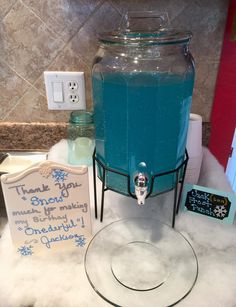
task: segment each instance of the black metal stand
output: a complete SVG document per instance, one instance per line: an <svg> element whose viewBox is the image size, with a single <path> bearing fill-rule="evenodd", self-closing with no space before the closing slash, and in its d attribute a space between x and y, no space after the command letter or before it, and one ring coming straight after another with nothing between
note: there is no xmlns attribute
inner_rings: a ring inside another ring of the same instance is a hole
<svg viewBox="0 0 236 307"><path fill-rule="evenodd" d="M170 190L174 190L174 198L172 220L172 229L175 225L175 216L178 214L183 187L187 167L188 159L189 159L188 154L186 149L185 151L185 156L184 160L178 167L173 170L168 171L161 173L153 175L151 179L150 189L146 197L147 198L152 194L155 178L160 177L171 174L175 174L176 178L175 182L175 186ZM93 154L93 172L94 192L95 214L96 220L98 216L97 203L97 199L96 176L96 163L101 167L102 173L101 177L102 185L101 204L100 219L101 223L103 220L104 204L104 200L105 192L112 189L106 186L106 173L109 172L115 173L119 175L123 176L127 178L127 192L131 197L136 199L136 195L131 192L130 187L130 175L126 173L121 172L106 166L102 161L100 161L96 154L96 147ZM182 171L182 176L180 175Z"/></svg>

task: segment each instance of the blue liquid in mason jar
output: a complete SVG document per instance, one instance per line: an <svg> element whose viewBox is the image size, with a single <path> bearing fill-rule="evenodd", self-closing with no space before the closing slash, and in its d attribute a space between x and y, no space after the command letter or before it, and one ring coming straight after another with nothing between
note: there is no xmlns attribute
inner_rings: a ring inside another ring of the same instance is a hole
<svg viewBox="0 0 236 307"><path fill-rule="evenodd" d="M105 165L119 171L129 174L131 178L130 189L134 193L134 186L133 177L140 171L147 174L150 182L151 176L166 171L174 170L184 159L186 142L194 79L193 74L186 74L185 77L172 74L152 72L128 73L93 73L94 118L96 129L96 151L99 158ZM127 178L109 171L106 176L106 186L122 194L128 194L127 187ZM175 174L169 174L155 179L152 196L167 191L173 188L176 181ZM102 170L98 169L100 178Z"/></svg>

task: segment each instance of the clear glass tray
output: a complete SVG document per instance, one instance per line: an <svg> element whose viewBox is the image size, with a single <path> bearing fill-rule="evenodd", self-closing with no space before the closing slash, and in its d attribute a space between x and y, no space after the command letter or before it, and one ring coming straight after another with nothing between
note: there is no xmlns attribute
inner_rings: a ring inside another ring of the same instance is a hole
<svg viewBox="0 0 236 307"><path fill-rule="evenodd" d="M95 291L105 300L115 306L129 307L158 306L172 306L185 297L192 289L196 281L198 273L198 264L195 252L190 244L181 233L155 219L139 218L132 218L118 221L111 224L105 227L96 234L90 243L87 249L85 259L85 268L88 279Z"/></svg>

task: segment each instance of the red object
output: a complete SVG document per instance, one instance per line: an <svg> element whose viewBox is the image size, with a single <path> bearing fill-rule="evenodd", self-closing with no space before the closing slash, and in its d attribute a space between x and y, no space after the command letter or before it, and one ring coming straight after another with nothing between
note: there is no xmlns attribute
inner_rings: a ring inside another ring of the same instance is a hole
<svg viewBox="0 0 236 307"><path fill-rule="evenodd" d="M209 148L221 164L226 167L230 152L234 132L236 125L236 0L231 0L229 8L228 15L224 37L222 52L218 75L216 85L215 95L211 118L211 135L209 144Z"/></svg>

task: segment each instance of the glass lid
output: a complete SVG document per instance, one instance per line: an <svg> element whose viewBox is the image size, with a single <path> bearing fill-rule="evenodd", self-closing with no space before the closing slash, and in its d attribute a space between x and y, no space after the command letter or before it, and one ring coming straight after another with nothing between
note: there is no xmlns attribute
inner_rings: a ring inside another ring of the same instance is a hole
<svg viewBox="0 0 236 307"><path fill-rule="evenodd" d="M191 38L193 34L189 31L185 31L185 32L172 29L167 29L163 28L158 31L152 32L117 32L106 32L100 35L100 40L102 43L113 44L122 45L120 44L131 45L155 45L168 44L181 43L188 42Z"/></svg>
<svg viewBox="0 0 236 307"><path fill-rule="evenodd" d="M166 13L160 14L154 11L129 11L123 16L120 27L118 31L108 32L102 33L99 38L101 42L106 44L129 45L149 45L172 44L177 43L188 42L192 36L192 33L189 31L185 31L173 29L170 27L168 15Z"/></svg>
<svg viewBox="0 0 236 307"><path fill-rule="evenodd" d="M106 301L115 306L143 307L148 305L150 307L163 306L173 306L185 297L192 289L196 281L198 273L198 264L195 252L190 244L183 235L172 228L155 219L139 218L131 218L115 222L105 227L96 234L90 243L87 249L85 259L85 268L88 279L95 291Z"/></svg>

